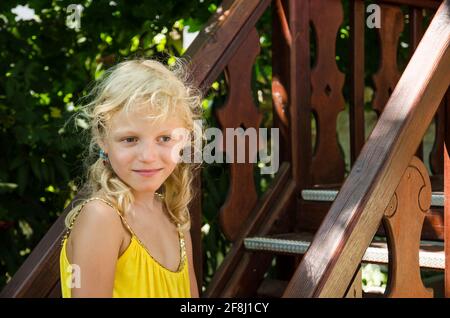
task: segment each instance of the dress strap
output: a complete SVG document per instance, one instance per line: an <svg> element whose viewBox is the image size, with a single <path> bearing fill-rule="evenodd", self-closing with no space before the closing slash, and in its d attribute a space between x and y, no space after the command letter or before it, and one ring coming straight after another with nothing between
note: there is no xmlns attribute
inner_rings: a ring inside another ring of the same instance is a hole
<svg viewBox="0 0 450 318"><path fill-rule="evenodd" d="M182 267L186 259L186 251L184 234L182 230L181 229L181 224L177 223L177 227L179 235L180 243L180 266L179 270Z"/></svg>
<svg viewBox="0 0 450 318"><path fill-rule="evenodd" d="M134 233L119 210L112 204L108 201L100 197L93 197L86 200L80 205L66 231L62 239L61 244L63 246L64 242L68 237L78 216L85 205L89 202L95 200L99 200L103 202L113 208L117 213L121 219L122 222L126 227L131 234L134 235Z"/></svg>

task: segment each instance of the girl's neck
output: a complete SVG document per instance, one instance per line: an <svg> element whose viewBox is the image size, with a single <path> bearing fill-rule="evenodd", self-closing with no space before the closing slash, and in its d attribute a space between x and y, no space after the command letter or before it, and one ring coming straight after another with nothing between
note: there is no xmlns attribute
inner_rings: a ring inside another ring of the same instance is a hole
<svg viewBox="0 0 450 318"><path fill-rule="evenodd" d="M134 205L138 206L151 213L159 210L159 208L160 204L159 199L155 193L156 192L135 192L133 193L134 197Z"/></svg>

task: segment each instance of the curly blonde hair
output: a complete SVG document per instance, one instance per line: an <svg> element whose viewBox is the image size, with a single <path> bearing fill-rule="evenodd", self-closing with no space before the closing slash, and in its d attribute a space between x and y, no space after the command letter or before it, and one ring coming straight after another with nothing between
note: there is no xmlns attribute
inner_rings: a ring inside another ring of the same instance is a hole
<svg viewBox="0 0 450 318"><path fill-rule="evenodd" d="M106 135L108 131L108 126L113 116L120 111L130 112L145 104L153 118L164 120L175 115L182 120L185 129L191 132L191 147L195 152L197 143L194 137L202 135L202 128L195 119L201 118L201 105L202 95L199 89L190 84L188 69L185 62L181 59L177 59L173 66L169 67L155 60L143 59L134 59L119 63L106 71L102 79L96 83L88 97L92 97L92 101L81 107L81 111L77 115L77 121L81 117L88 123L90 130L90 143L87 150L88 154L85 162L86 170L84 189L87 193L87 198L94 196L101 196L116 206L122 215L126 215L130 205L135 201L130 187L116 175L110 165L104 165L102 159L98 155L101 141ZM188 205L193 196L192 182L195 165L190 163L179 162L169 177L165 181L160 190L165 209L171 219L185 230L190 229L190 217L188 209ZM66 227L72 222L78 209L74 207L68 214L65 220Z"/></svg>

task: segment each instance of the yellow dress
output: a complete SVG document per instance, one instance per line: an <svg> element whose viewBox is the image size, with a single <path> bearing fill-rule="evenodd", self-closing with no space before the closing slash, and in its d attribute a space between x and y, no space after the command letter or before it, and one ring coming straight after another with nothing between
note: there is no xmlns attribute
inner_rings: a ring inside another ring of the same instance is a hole
<svg viewBox="0 0 450 318"><path fill-rule="evenodd" d="M97 199L102 201L114 208L119 215L123 223L130 232L132 237L129 245L123 253L118 259L116 266L113 291L113 298L167 298L171 297L180 298L184 298L191 297L190 292L190 286L187 257L186 256L184 236L181 230L178 231L180 244L180 263L177 271L173 271L160 264L148 251L145 246L135 234L122 215L112 204L101 198L94 197L85 201L80 207L74 219L78 216L85 204L90 201ZM72 222L65 235L62 241L62 247L60 255L60 272L62 295L63 298L70 298L71 296L72 267L69 263L66 253L66 247L67 239L74 222Z"/></svg>

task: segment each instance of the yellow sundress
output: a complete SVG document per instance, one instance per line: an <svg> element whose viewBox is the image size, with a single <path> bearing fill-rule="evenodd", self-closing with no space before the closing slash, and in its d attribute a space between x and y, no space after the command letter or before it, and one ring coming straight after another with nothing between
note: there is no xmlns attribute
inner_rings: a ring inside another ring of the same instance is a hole
<svg viewBox="0 0 450 318"><path fill-rule="evenodd" d="M180 248L180 263L177 271L173 271L160 264L149 252L145 246L135 234L122 215L114 206L103 198L94 197L85 201L80 207L71 225L68 229L61 243L62 247L60 255L60 272L62 295L63 298L71 298L72 267L69 263L66 253L66 243L74 222L76 218L86 203L93 200L100 200L112 207L117 212L126 228L128 229L131 235L131 241L129 245L123 253L118 259L116 266L113 293L113 298L184 298L191 297L190 292L190 283L184 236L181 230L178 229Z"/></svg>

